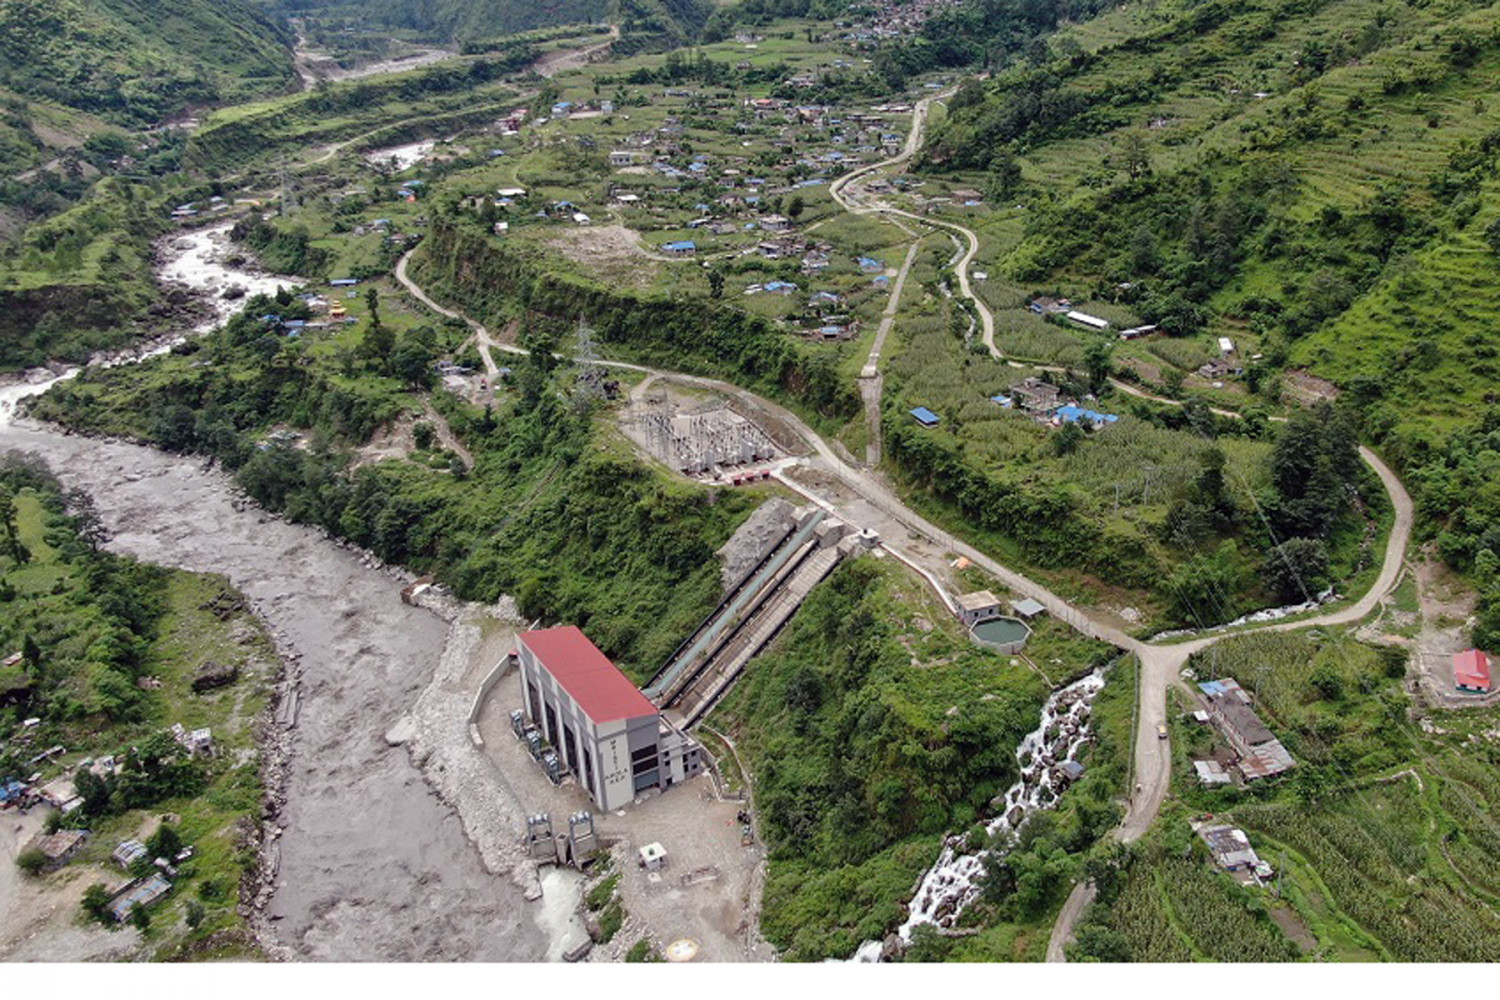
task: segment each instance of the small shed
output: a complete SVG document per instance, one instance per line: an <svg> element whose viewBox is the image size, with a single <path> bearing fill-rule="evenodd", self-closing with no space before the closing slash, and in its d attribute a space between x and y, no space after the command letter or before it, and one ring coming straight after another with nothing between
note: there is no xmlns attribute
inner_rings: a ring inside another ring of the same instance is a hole
<svg viewBox="0 0 1500 1000"><path fill-rule="evenodd" d="M996 617L1000 614L1000 600L988 589L959 595L957 599L961 621L967 626L971 626L980 621Z"/></svg>
<svg viewBox="0 0 1500 1000"><path fill-rule="evenodd" d="M938 425L940 421L939 416L924 406L919 406L910 411L911 415L916 419L918 423L925 427L934 427Z"/></svg>
<svg viewBox="0 0 1500 1000"><path fill-rule="evenodd" d="M1200 784L1212 786L1217 785L1229 784L1231 780L1229 773L1217 761L1210 759L1204 760L1194 760L1193 764Z"/></svg>
<svg viewBox="0 0 1500 1000"><path fill-rule="evenodd" d="M657 871L665 866L667 859L667 853L662 845L658 842L654 842L639 848L639 866L649 871Z"/></svg>
<svg viewBox="0 0 1500 1000"><path fill-rule="evenodd" d="M1025 598L1020 600L1012 602L1012 608L1015 613L1028 620L1032 619L1046 611L1045 606L1033 598Z"/></svg>
<svg viewBox="0 0 1500 1000"><path fill-rule="evenodd" d="M131 839L123 842L112 852L111 858L123 868L128 870L135 861L148 855L149 851L141 841Z"/></svg>

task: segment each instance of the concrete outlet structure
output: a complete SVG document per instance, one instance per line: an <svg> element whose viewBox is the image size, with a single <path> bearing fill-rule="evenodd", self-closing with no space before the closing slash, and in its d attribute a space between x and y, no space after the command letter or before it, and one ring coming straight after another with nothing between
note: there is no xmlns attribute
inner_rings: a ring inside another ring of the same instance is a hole
<svg viewBox="0 0 1500 1000"><path fill-rule="evenodd" d="M614 810L632 802L641 791L669 787L701 772L703 763L700 745L665 722L656 708L576 626L526 631L517 640L524 711L601 810Z"/></svg>

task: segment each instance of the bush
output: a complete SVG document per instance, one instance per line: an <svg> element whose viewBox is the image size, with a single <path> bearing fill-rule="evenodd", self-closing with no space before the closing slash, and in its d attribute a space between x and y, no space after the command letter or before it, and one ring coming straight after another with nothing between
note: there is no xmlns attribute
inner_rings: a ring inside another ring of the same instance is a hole
<svg viewBox="0 0 1500 1000"><path fill-rule="evenodd" d="M662 961L661 957L648 938L641 938L626 953L625 959L626 963L649 963Z"/></svg>
<svg viewBox="0 0 1500 1000"><path fill-rule="evenodd" d="M621 875L617 873L606 878L588 892L585 901L588 909L593 912L597 912L605 907L613 896Z"/></svg>
<svg viewBox="0 0 1500 1000"><path fill-rule="evenodd" d="M206 913L204 906L200 902L190 900L186 905L185 912L185 922L190 929L196 929L202 922Z"/></svg>
<svg viewBox="0 0 1500 1000"><path fill-rule="evenodd" d="M164 858L170 861L183 849L183 841L175 828L164 823L147 840L145 845L150 853L150 858Z"/></svg>
<svg viewBox="0 0 1500 1000"><path fill-rule="evenodd" d="M207 879L200 883L197 890L199 898L206 902L221 902L228 898L228 889L222 880L214 879Z"/></svg>
<svg viewBox="0 0 1500 1000"><path fill-rule="evenodd" d="M625 912L622 903L617 899L613 899L600 917L600 943L609 943L624 923Z"/></svg>
<svg viewBox="0 0 1500 1000"><path fill-rule="evenodd" d="M85 891L81 904L83 909L91 918L108 927L114 928L114 921L109 909L111 898L108 888L102 883L94 883Z"/></svg>
<svg viewBox="0 0 1500 1000"><path fill-rule="evenodd" d="M45 854L40 850L33 848L21 852L15 859L16 866L29 876L37 876L45 869L47 862Z"/></svg>

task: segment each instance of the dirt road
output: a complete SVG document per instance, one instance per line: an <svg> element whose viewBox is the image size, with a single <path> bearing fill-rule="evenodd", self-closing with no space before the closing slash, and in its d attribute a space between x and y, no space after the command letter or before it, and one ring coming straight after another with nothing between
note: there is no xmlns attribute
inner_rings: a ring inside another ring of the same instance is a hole
<svg viewBox="0 0 1500 1000"><path fill-rule="evenodd" d="M782 482L855 526L877 531L890 551L923 574L942 595L940 580L948 571L948 559L961 554L1018 594L1037 600L1053 615L1082 633L1137 655L1141 663L1134 771L1139 788L1130 799L1124 819L1113 835L1128 843L1142 836L1155 820L1170 784L1170 742L1157 737L1157 726L1166 722L1166 693L1191 655L1220 641L1225 635L1210 635L1178 643L1148 643L1127 635L1110 621L1079 609L1048 589L935 526L904 504L881 480L845 461L824 439L790 410L729 383L621 362L599 363L715 390L735 397L752 410L767 413L802 437L812 454L801 466L830 478L839 488L830 495L783 471L777 475ZM1266 624L1258 627L1278 631L1348 623L1364 617L1394 588L1410 538L1414 512L1412 501L1397 477L1371 450L1361 447L1361 457L1376 473L1390 497L1395 516L1378 578L1364 596L1347 608L1302 620ZM1087 889L1079 887L1069 901L1053 931L1048 960L1061 960L1074 923L1086 902ZM408 277L405 257L397 267L397 279L418 299L444 315L467 318L434 302ZM468 319L483 343L489 336L482 326ZM502 346L507 352L525 354L524 348Z"/></svg>
<svg viewBox="0 0 1500 1000"><path fill-rule="evenodd" d="M921 100L914 106L912 124L902 152L889 159L861 167L836 179L830 186L830 193L846 211L859 214L880 214L908 219L930 227L938 228L960 235L967 244L954 267L961 296L970 302L980 321L983 341L992 356L998 359L1002 356L994 344L995 324L991 309L973 292L969 276L972 262L979 249L979 238L974 231L957 223L920 216L895 207L874 197L860 181L908 162L920 148L924 138L931 105L949 97L956 91L955 87Z"/></svg>

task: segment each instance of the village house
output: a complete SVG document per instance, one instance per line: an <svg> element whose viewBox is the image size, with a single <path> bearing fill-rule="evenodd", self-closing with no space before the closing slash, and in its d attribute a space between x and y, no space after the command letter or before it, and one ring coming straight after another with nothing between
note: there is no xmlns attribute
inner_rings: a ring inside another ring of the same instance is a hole
<svg viewBox="0 0 1500 1000"><path fill-rule="evenodd" d="M60 831L42 837L35 842L35 847L44 857L46 870L54 870L68 863L83 847L89 835L89 831L73 829Z"/></svg>
<svg viewBox="0 0 1500 1000"><path fill-rule="evenodd" d="M172 889L170 881L161 873L154 873L144 878L131 882L112 899L109 905L109 911L117 922L123 922L129 918L135 905L148 908L166 896Z"/></svg>
<svg viewBox="0 0 1500 1000"><path fill-rule="evenodd" d="M1032 299L1028 302L1028 308L1034 313L1041 315L1046 315L1066 313L1072 309L1072 303L1067 298L1057 299L1039 296Z"/></svg>
<svg viewBox="0 0 1500 1000"><path fill-rule="evenodd" d="M1456 689L1461 692L1483 694L1489 693L1492 689L1491 661L1487 654L1476 648L1454 654L1454 679Z"/></svg>
<svg viewBox="0 0 1500 1000"><path fill-rule="evenodd" d="M1205 363L1197 369L1197 374L1206 379L1216 381L1231 377L1237 377L1243 375L1243 367L1238 361L1227 358L1218 358Z"/></svg>
<svg viewBox="0 0 1500 1000"><path fill-rule="evenodd" d="M1053 414L1053 419L1058 426L1068 423L1082 423L1095 430L1100 429L1118 421L1119 417L1115 414L1103 413L1071 403L1057 407Z"/></svg>
<svg viewBox="0 0 1500 1000"><path fill-rule="evenodd" d="M1035 415L1049 415L1062 405L1063 400L1061 389L1034 376L1030 376L1011 386L1010 391L1011 397L1023 410Z"/></svg>
<svg viewBox="0 0 1500 1000"><path fill-rule="evenodd" d="M1066 319L1076 324L1092 330L1101 331L1109 329L1110 323L1105 319L1075 310L1069 310L1064 314Z"/></svg>
<svg viewBox="0 0 1500 1000"><path fill-rule="evenodd" d="M633 166L636 162L637 155L636 152L629 150L615 150L610 152L609 157L610 166L614 168L621 168Z"/></svg>
<svg viewBox="0 0 1500 1000"><path fill-rule="evenodd" d="M144 844L137 840L131 839L123 842L112 852L111 857L121 868L128 870L137 860L149 857L149 851Z"/></svg>
<svg viewBox="0 0 1500 1000"><path fill-rule="evenodd" d="M1206 699L1209 718L1238 756L1238 766L1246 782L1281 774L1296 765L1292 756L1252 709L1249 695L1232 677L1200 683L1199 687Z"/></svg>
<svg viewBox="0 0 1500 1000"><path fill-rule="evenodd" d="M1198 831L1216 865L1225 871L1235 874L1247 883L1252 879L1268 879L1274 874L1270 866L1259 858L1243 830L1223 824L1201 826Z"/></svg>

